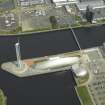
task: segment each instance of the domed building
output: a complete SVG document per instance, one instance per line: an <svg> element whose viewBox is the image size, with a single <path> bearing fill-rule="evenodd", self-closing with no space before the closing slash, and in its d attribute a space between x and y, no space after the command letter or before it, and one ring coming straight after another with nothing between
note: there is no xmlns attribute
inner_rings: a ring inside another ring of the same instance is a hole
<svg viewBox="0 0 105 105"><path fill-rule="evenodd" d="M87 70L82 67L79 66L79 64L76 64L72 65L72 70L75 74L77 77L83 77L87 75L88 74Z"/></svg>

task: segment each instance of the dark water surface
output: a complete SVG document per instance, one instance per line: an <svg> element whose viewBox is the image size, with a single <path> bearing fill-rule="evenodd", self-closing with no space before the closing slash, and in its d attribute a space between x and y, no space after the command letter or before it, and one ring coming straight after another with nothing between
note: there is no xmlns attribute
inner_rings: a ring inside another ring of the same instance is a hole
<svg viewBox="0 0 105 105"><path fill-rule="evenodd" d="M8 104L6 105L80 105L78 99L74 90L74 86L75 84L72 75L70 71L59 72L50 74L35 76L30 77L26 78L19 78L12 75L2 70L0 70L0 86L4 91L8 98ZM2 63L6 61L11 61L16 59L15 54L14 44L17 40L18 37L20 39L21 47L22 58L29 58L43 56L55 54L62 53L70 51L78 50L77 46L70 30L66 30L64 31L59 31L43 33L29 35L27 36L16 37L18 36L12 37L0 37L0 63ZM82 48L88 48L94 46L101 45L105 40L105 26L96 27L88 28L83 28L75 29L75 31L80 42Z"/></svg>

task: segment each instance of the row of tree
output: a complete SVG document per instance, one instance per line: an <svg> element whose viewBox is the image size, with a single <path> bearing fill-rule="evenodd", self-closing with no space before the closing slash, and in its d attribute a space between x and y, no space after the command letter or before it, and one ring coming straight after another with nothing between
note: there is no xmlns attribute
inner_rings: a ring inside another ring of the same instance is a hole
<svg viewBox="0 0 105 105"><path fill-rule="evenodd" d="M92 23L94 15L94 14L91 7L89 6L87 6L86 9L85 17L87 21L88 22Z"/></svg>

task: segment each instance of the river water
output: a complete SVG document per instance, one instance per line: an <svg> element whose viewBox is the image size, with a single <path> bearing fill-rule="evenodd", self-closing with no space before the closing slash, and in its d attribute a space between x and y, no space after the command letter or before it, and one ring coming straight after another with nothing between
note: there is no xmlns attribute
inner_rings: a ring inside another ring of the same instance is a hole
<svg viewBox="0 0 105 105"><path fill-rule="evenodd" d="M0 69L0 88L2 88L5 93L7 97L7 105L80 105L80 103L76 95L74 88L75 83L71 72L70 71L66 71L48 74L47 74L36 76L21 78L16 77L13 75ZM19 37L20 36L11 37L13 36L7 37L0 37L0 65L4 62L9 61L16 60L15 50L14 45L17 41L17 37L18 38L20 39L21 51L22 59L27 58L31 58L35 57L51 55L65 52L78 50L78 47L70 30L62 30L64 31L60 31L41 33L28 35ZM81 28L75 29L75 32L82 48L82 49L100 45L105 41L105 26L103 25L104 26L100 26L88 28Z"/></svg>

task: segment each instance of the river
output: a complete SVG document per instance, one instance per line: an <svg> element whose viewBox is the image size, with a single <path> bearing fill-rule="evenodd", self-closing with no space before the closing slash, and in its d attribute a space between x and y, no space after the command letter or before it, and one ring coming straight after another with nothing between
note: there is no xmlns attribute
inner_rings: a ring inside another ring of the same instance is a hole
<svg viewBox="0 0 105 105"><path fill-rule="evenodd" d="M80 105L80 103L76 95L74 88L75 83L73 79L72 74L70 71L66 71L54 73L28 77L23 78L19 78L0 69L0 88L2 88L5 93L7 97L7 105ZM20 40L21 50L22 59L27 58L31 58L35 57L51 55L65 52L78 50L78 47L70 30L61 30L63 31L48 32L44 33L40 33L23 36L16 36L0 37L0 64L4 62L9 61L16 60L15 50L14 45L17 41L17 37ZM75 29L75 32L80 43L82 49L100 45L105 41L105 26L103 25L101 26L94 27L88 28L81 28Z"/></svg>

